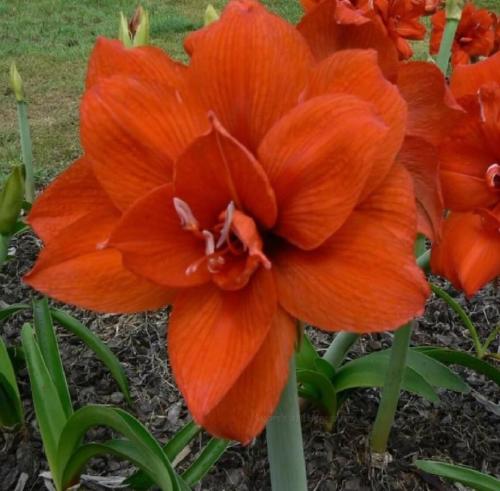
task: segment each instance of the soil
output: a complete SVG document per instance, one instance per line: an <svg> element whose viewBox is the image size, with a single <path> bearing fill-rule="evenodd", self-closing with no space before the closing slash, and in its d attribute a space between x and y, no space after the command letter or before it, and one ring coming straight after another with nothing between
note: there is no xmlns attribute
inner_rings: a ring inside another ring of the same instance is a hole
<svg viewBox="0 0 500 491"><path fill-rule="evenodd" d="M499 387L474 373L457 368L474 390L468 396L443 390L439 406L403 392L389 446L393 460L383 470L370 465L366 441L376 414L379 397L378 390L355 391L343 406L333 432L325 431L321 413L309 408L303 419L303 433L310 490L326 491L405 490L449 490L464 489L419 472L412 462L417 458L430 458L464 464L494 475L500 475L500 417L490 406L478 400L478 394L497 404L500 398ZM116 385L106 369L74 336L59 329L60 348L75 408L90 403L119 405L133 412L155 435L163 443L189 419L188 414L170 374L166 353L165 339L168 311L131 316L99 315L74 309L73 314L105 340L122 362L129 378L134 405L128 409ZM46 488L40 473L48 469L34 418L26 370L21 370L19 377L27 421L24 432L0 432L0 491L20 490L41 490ZM247 447L234 444L224 455L213 470L196 489L201 490L270 490L270 484L264 435ZM467 332L443 302L434 297L429 300L428 308L412 338L412 345L436 345L471 350L473 345ZM0 303L29 302L34 293L19 280L30 268L41 244L27 232L14 242L15 256L0 274ZM448 285L441 283L470 313L484 339L500 321L500 293L492 286L487 287L470 303ZM123 476L132 473L129 463L104 458L94 460L85 472L92 475ZM390 346L391 334L363 336L349 356L354 357ZM21 313L0 325L0 331L9 346L18 343L20 328L30 315ZM310 334L316 346L323 351L333 336L310 328ZM93 440L109 438L108 430L99 428L89 435ZM191 447L191 454L195 454L207 437L201 437ZM103 490L100 485L86 483L85 488ZM496 352L500 349L497 339L491 349Z"/></svg>

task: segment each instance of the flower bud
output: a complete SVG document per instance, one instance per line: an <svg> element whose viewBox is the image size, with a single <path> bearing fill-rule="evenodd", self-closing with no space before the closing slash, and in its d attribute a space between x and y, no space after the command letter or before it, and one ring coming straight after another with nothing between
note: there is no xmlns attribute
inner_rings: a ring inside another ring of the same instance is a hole
<svg viewBox="0 0 500 491"><path fill-rule="evenodd" d="M205 11L204 18L204 25L206 26L218 20L220 16L212 4L208 4L208 5Z"/></svg>
<svg viewBox="0 0 500 491"><path fill-rule="evenodd" d="M120 19L118 35L118 39L122 42L125 47L130 48L132 47L132 40L130 35L128 23L126 18L122 11L121 13L120 11Z"/></svg>
<svg viewBox="0 0 500 491"><path fill-rule="evenodd" d="M5 235L9 235L13 232L21 210L22 208L24 193L24 181L23 170L21 166L15 166L6 181L3 188L0 192L0 234Z"/></svg>
<svg viewBox="0 0 500 491"><path fill-rule="evenodd" d="M138 6L129 24L129 30L132 36L133 42L134 47L142 46L150 44L150 27L149 16L148 12L143 9L142 6Z"/></svg>
<svg viewBox="0 0 500 491"><path fill-rule="evenodd" d="M16 63L12 63L10 69L10 84L13 91L18 102L22 102L25 100L23 82L15 64Z"/></svg>

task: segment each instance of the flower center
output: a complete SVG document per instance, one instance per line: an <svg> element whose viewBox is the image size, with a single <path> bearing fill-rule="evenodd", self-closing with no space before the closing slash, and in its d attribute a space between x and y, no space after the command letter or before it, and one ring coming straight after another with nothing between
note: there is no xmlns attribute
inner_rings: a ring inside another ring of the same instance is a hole
<svg viewBox="0 0 500 491"><path fill-rule="evenodd" d="M174 198L173 203L180 221L181 228L185 231L191 233L204 244L204 254L186 269L186 275L191 275L203 267L212 275L212 280L221 288L227 290L237 290L243 288L260 265L267 269L271 269L271 263L263 252L263 243L256 225L253 219L235 207L234 202L230 202L224 211L219 215L217 223L209 229L200 229L200 225L188 204L179 198Z"/></svg>
<svg viewBox="0 0 500 491"><path fill-rule="evenodd" d="M486 174L486 178L487 184L489 188L496 191L500 191L500 164L494 163L487 168Z"/></svg>

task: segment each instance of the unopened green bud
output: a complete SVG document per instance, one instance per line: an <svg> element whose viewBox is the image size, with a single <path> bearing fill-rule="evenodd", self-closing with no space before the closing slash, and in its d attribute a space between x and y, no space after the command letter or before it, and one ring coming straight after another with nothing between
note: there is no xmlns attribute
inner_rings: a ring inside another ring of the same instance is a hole
<svg viewBox="0 0 500 491"><path fill-rule="evenodd" d="M129 29L132 34L133 42L134 47L142 46L150 44L150 27L149 16L148 12L143 9L142 6L138 6L131 21L129 24Z"/></svg>
<svg viewBox="0 0 500 491"><path fill-rule="evenodd" d="M206 8L204 16L204 25L206 26L218 20L219 20L220 17L218 13L211 3Z"/></svg>
<svg viewBox="0 0 500 491"><path fill-rule="evenodd" d="M16 67L15 63L12 63L10 69L10 84L13 91L18 102L23 102L25 99L24 88L22 79Z"/></svg>
<svg viewBox="0 0 500 491"><path fill-rule="evenodd" d="M22 166L15 166L6 181L3 188L0 192L0 234L5 235L10 235L14 230L22 207L24 194L24 178Z"/></svg>
<svg viewBox="0 0 500 491"><path fill-rule="evenodd" d="M118 34L118 39L122 42L125 47L130 48L132 47L132 40L129 32L128 23L126 18L122 11L121 13L120 11L120 20Z"/></svg>
<svg viewBox="0 0 500 491"><path fill-rule="evenodd" d="M450 20L451 19L455 20L460 21L462 13L462 10L464 6L464 0L446 0L445 13L446 11L446 19Z"/></svg>

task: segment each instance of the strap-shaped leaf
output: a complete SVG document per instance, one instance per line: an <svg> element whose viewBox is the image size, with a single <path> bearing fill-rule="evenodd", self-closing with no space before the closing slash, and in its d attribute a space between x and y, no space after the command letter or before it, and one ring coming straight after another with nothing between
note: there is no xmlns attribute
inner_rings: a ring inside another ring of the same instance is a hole
<svg viewBox="0 0 500 491"><path fill-rule="evenodd" d="M143 453L148 461L149 468L154 474L158 484L163 491L178 491L180 487L177 477L171 465L157 441L145 427L135 418L123 410L106 406L90 405L82 408L75 412L68 421L62 433L57 455L62 471L58 478L61 480L73 454L78 451L79 443L89 429L95 426L107 426L122 435L136 447L138 452Z"/></svg>
<svg viewBox="0 0 500 491"><path fill-rule="evenodd" d="M45 453L56 487L58 491L62 489L58 476L61 475L60 464L57 455L58 445L62 431L67 419L58 392L49 372L35 339L33 329L29 324L24 324L21 333L22 344L24 349L30 381L35 412L44 447Z"/></svg>
<svg viewBox="0 0 500 491"><path fill-rule="evenodd" d="M192 422L188 423L175 434L163 448L164 453L169 461L173 462L177 456L201 431L201 427ZM148 490L153 484L148 475L141 471L138 471L132 475L123 483L129 487L138 490Z"/></svg>
<svg viewBox="0 0 500 491"><path fill-rule="evenodd" d="M59 397L66 415L68 418L73 413L73 409L68 386L60 355L58 344L49 308L47 298L33 301L33 307L35 330L39 347L51 377L58 392Z"/></svg>
<svg viewBox="0 0 500 491"><path fill-rule="evenodd" d="M500 488L500 480L494 477L464 466L457 465L429 460L418 460L414 463L418 468L428 473L443 477L453 482L457 482L470 487L478 491L498 491Z"/></svg>
<svg viewBox="0 0 500 491"><path fill-rule="evenodd" d="M13 366L5 344L0 336L0 426L10 427L22 424L24 417L23 407L16 379L14 367Z"/></svg>
<svg viewBox="0 0 500 491"><path fill-rule="evenodd" d="M314 388L314 392L319 394L319 399L311 401L320 405L327 413L330 417L332 422L335 418L337 410L336 390L334 385L331 381L324 373L318 370L313 370L297 369L297 382L300 384L306 384Z"/></svg>
<svg viewBox="0 0 500 491"><path fill-rule="evenodd" d="M30 307L29 305L25 304L14 304L1 308L0 309L0 322L23 310L29 309Z"/></svg>
<svg viewBox="0 0 500 491"><path fill-rule="evenodd" d="M500 370L489 363L483 360L462 351L444 348L429 346L414 348L414 350L424 353L429 357L439 361L444 364L449 365L460 365L473 370L485 376L500 386Z"/></svg>
<svg viewBox="0 0 500 491"><path fill-rule="evenodd" d="M297 369L315 369L315 362L320 358L317 352L309 339L305 333L301 337L300 345L296 356Z"/></svg>
<svg viewBox="0 0 500 491"><path fill-rule="evenodd" d="M227 448L230 442L227 440L212 438L194 462L181 476L184 482L189 486L193 486L204 478L204 477L221 457Z"/></svg>
<svg viewBox="0 0 500 491"><path fill-rule="evenodd" d="M85 343L88 348L92 350L95 354L108 369L111 373L128 403L130 404L131 400L128 381L123 368L118 359L103 341L79 321L66 313L55 309L51 309L51 314L54 320L63 327L72 333Z"/></svg>

